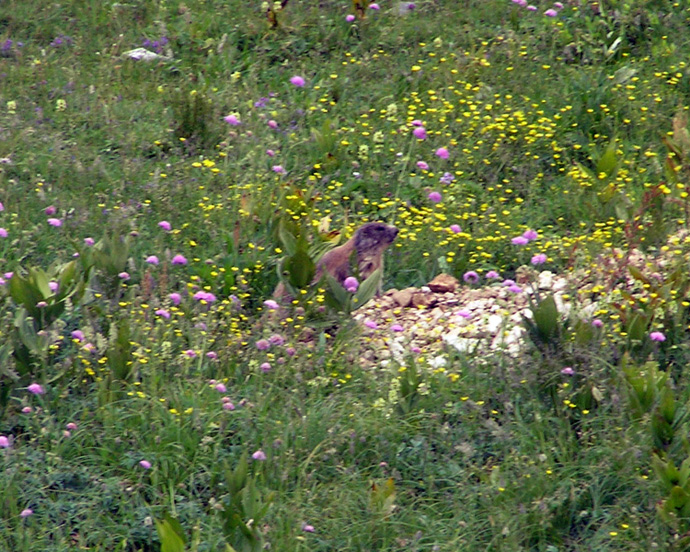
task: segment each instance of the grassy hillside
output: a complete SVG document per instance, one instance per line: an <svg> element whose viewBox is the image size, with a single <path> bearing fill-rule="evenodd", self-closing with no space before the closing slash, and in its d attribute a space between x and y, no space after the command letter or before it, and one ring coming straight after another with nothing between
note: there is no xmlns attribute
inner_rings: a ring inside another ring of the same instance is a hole
<svg viewBox="0 0 690 552"><path fill-rule="evenodd" d="M25 551L399 551L690 550L689 290L690 82L690 11L685 2L646 0L538 2L487 0L395 2L284 0L280 3L203 0L132 0L127 2L6 0L0 9L0 366L0 550ZM387 254L383 288L422 286L439 273L452 274L467 287L502 286L531 274L525 265L567 276L566 305L521 283L512 292L527 295L532 309L519 355L484 349L457 350L438 339L421 351L398 337L403 353L372 365L368 351L383 359L395 319L364 330L347 314L360 304L336 285L309 286L318 254L350 237L362 223L380 219L401 230ZM297 298L275 310L270 294L281 279Z"/></svg>

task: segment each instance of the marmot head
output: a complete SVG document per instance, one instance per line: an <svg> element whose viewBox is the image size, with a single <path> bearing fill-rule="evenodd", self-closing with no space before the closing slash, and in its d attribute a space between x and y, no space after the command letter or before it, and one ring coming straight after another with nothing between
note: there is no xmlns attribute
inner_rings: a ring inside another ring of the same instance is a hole
<svg viewBox="0 0 690 552"><path fill-rule="evenodd" d="M354 234L354 245L358 255L364 255L369 256L382 253L395 239L399 231L396 227L379 222L373 222L362 225Z"/></svg>

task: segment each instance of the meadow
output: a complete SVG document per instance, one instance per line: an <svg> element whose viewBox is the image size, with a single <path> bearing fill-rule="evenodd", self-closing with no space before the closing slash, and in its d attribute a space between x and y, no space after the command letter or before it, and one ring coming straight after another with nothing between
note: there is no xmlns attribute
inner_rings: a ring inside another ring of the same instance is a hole
<svg viewBox="0 0 690 552"><path fill-rule="evenodd" d="M681 0L529 0L310 1L128 0L123 2L7 0L0 3L0 469L0 551L243 552L261 551L690 551L690 270L690 126L690 7ZM318 254L345 240L363 223L381 220L401 229L386 256L383 289L421 287L441 272L455 276L466 289L507 286L518 296L528 291L514 282L526 267L565 276L571 284L557 303L549 293L532 293L520 352L453 348L436 335L427 348L409 346L401 355L371 363L402 326L394 317L365 328L350 316L374 293L375 278L351 293L331 281L310 287ZM295 299L276 306L271 293L281 280Z"/></svg>

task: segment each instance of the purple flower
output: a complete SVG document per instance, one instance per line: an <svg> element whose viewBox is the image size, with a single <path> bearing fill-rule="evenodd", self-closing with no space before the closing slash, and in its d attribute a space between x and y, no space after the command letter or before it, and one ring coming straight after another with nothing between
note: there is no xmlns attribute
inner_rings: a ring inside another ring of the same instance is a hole
<svg viewBox="0 0 690 552"><path fill-rule="evenodd" d="M75 340L79 342L81 342L84 338L84 333L80 330L75 330L71 332L71 337Z"/></svg>
<svg viewBox="0 0 690 552"><path fill-rule="evenodd" d="M371 329L377 329L378 327L377 323L371 320L367 319L364 323L365 326Z"/></svg>
<svg viewBox="0 0 690 552"><path fill-rule="evenodd" d="M429 165L426 162L422 161L418 161L416 164L418 168L419 168L422 170L427 170L429 169Z"/></svg>
<svg viewBox="0 0 690 552"><path fill-rule="evenodd" d="M271 310L275 310L279 308L279 304L274 300L270 299L263 302L264 306Z"/></svg>
<svg viewBox="0 0 690 552"><path fill-rule="evenodd" d="M345 19L346 19L347 22L353 22L355 20L355 16L351 14L348 14Z"/></svg>
<svg viewBox="0 0 690 552"><path fill-rule="evenodd" d="M531 259L531 264L535 265L535 266L543 264L546 262L547 258L546 254L542 253L534 255Z"/></svg>
<svg viewBox="0 0 690 552"><path fill-rule="evenodd" d="M271 149L268 149L267 148L266 153L269 157L274 157L275 155L275 151Z"/></svg>
<svg viewBox="0 0 690 552"><path fill-rule="evenodd" d="M284 344L286 340L280 335L278 334L274 334L270 336L268 340L271 345L280 346Z"/></svg>
<svg viewBox="0 0 690 552"><path fill-rule="evenodd" d="M565 6L560 2L555 2L554 4L554 8L556 8L558 10L562 9Z"/></svg>
<svg viewBox="0 0 690 552"><path fill-rule="evenodd" d="M50 216L56 213L57 210L55 206L51 205L47 207L44 210L45 215Z"/></svg>
<svg viewBox="0 0 690 552"><path fill-rule="evenodd" d="M305 85L305 79L302 77L297 75L290 78L290 83L297 87L304 87Z"/></svg>
<svg viewBox="0 0 690 552"><path fill-rule="evenodd" d="M496 271L492 270L491 270L486 273L485 278L490 279L496 279L500 278L500 276Z"/></svg>
<svg viewBox="0 0 690 552"><path fill-rule="evenodd" d="M145 460L141 460L139 463L139 465L143 468L147 470L151 468L152 466L152 465L149 461Z"/></svg>
<svg viewBox="0 0 690 552"><path fill-rule="evenodd" d="M173 257L171 261L173 265L186 265L188 261L187 260L183 255L179 254Z"/></svg>
<svg viewBox="0 0 690 552"><path fill-rule="evenodd" d="M19 514L21 518L26 518L30 516L34 513L32 509L28 508L21 510L20 514Z"/></svg>
<svg viewBox="0 0 690 552"><path fill-rule="evenodd" d="M93 238L89 237L85 238L84 237L84 241L85 245L89 246L93 246L95 244L95 240Z"/></svg>
<svg viewBox="0 0 690 552"><path fill-rule="evenodd" d="M453 174L449 172L445 172L441 178L439 179L440 183L446 185L451 184L454 179L454 178Z"/></svg>
<svg viewBox="0 0 690 552"><path fill-rule="evenodd" d="M461 317L467 319L471 317L471 313L468 311L464 309L461 310L455 313L456 315Z"/></svg>
<svg viewBox="0 0 690 552"><path fill-rule="evenodd" d="M419 140L425 140L427 137L427 133L426 129L422 126L416 126L413 130L413 136Z"/></svg>
<svg viewBox="0 0 690 552"><path fill-rule="evenodd" d="M216 299L215 295L209 292L203 291L197 291L193 296L194 299L199 301L214 302Z"/></svg>
<svg viewBox="0 0 690 552"><path fill-rule="evenodd" d="M9 438L3 435L0 435L0 448L10 448L10 443Z"/></svg>
<svg viewBox="0 0 690 552"><path fill-rule="evenodd" d="M548 9L543 13L548 17L556 17L558 14L558 12L554 9Z"/></svg>
<svg viewBox="0 0 690 552"><path fill-rule="evenodd" d="M368 9L376 10L376 11L380 10L380 7L378 3L371 3L368 7L370 8Z"/></svg>
<svg viewBox="0 0 690 552"><path fill-rule="evenodd" d="M527 10L532 11L537 11L537 7L533 5L528 5L527 8Z"/></svg>
<svg viewBox="0 0 690 552"><path fill-rule="evenodd" d="M523 236L519 236L512 238L511 242L515 245L525 245L530 242L529 241L528 239Z"/></svg>
<svg viewBox="0 0 690 552"><path fill-rule="evenodd" d="M188 350L183 351L183 354L189 358L192 359L197 357L197 353L193 350L192 349L188 349Z"/></svg>
<svg viewBox="0 0 690 552"><path fill-rule="evenodd" d="M45 394L45 390L44 389L40 384L36 383L31 383L27 388L27 390L31 393L35 395L41 395Z"/></svg>
<svg viewBox="0 0 690 552"><path fill-rule="evenodd" d="M234 114L229 114L231 115L228 115L223 118L225 122L233 126L237 126L241 125L241 122L238 117Z"/></svg>
<svg viewBox="0 0 690 552"><path fill-rule="evenodd" d="M166 319L170 319L171 315L170 312L165 309L157 309L155 312L156 315L161 316L161 317Z"/></svg>
<svg viewBox="0 0 690 552"><path fill-rule="evenodd" d="M438 203L442 201L442 194L436 191L433 191L428 194L428 199L434 203Z"/></svg>
<svg viewBox="0 0 690 552"><path fill-rule="evenodd" d="M48 218L47 220L48 224L54 227L58 227L62 226L63 223L61 219L55 218Z"/></svg>
<svg viewBox="0 0 690 552"><path fill-rule="evenodd" d="M255 460L260 461L265 461L267 457L265 453L260 449L259 449L252 454L252 458Z"/></svg>
<svg viewBox="0 0 690 552"><path fill-rule="evenodd" d="M521 287L514 283L512 285L508 286L507 290L513 293L518 293L522 292L522 288L519 288Z"/></svg>
<svg viewBox="0 0 690 552"><path fill-rule="evenodd" d="M224 402L222 406L223 409L231 411L235 410L235 405L231 402Z"/></svg>
<svg viewBox="0 0 690 552"><path fill-rule="evenodd" d="M164 221L160 221L158 224L159 227L166 231L170 231L171 229L171 225L168 221L162 220Z"/></svg>
<svg viewBox="0 0 690 552"><path fill-rule="evenodd" d="M8 237L8 231L4 228L0 228L0 237L4 238Z"/></svg>
<svg viewBox="0 0 690 552"><path fill-rule="evenodd" d="M456 234L462 232L462 230L460 226L456 224L454 224L450 226L450 230L454 233Z"/></svg>
<svg viewBox="0 0 690 552"><path fill-rule="evenodd" d="M532 229L528 229L521 235L529 241L535 240L539 237L537 232L536 231Z"/></svg>
<svg viewBox="0 0 690 552"><path fill-rule="evenodd" d="M179 305L181 301L181 295L178 293L170 293L168 297L175 306Z"/></svg>
<svg viewBox="0 0 690 552"><path fill-rule="evenodd" d="M157 256L153 255L149 256L145 259L145 262L149 264L157 265L159 264L159 260Z"/></svg>
<svg viewBox="0 0 690 552"><path fill-rule="evenodd" d="M265 362L260 365L260 369L265 373L268 373L271 369L272 368L270 363L266 362Z"/></svg>
<svg viewBox="0 0 690 552"><path fill-rule="evenodd" d="M311 533L315 532L315 528L311 525L304 523L302 526L302 531L306 532Z"/></svg>
<svg viewBox="0 0 690 552"><path fill-rule="evenodd" d="M225 393L227 392L227 388L223 383L219 383L215 385L214 389L220 393Z"/></svg>
<svg viewBox="0 0 690 552"><path fill-rule="evenodd" d="M273 121L272 119L268 121L267 124L270 127L268 128L274 129L274 130L278 128L278 124L274 119Z"/></svg>
<svg viewBox="0 0 690 552"><path fill-rule="evenodd" d="M126 281L130 279L130 277L129 273L125 272L120 272L118 275L118 276L121 280Z"/></svg>
<svg viewBox="0 0 690 552"><path fill-rule="evenodd" d="M390 330L394 332L402 332L404 329L402 325L398 324L393 324L392 326L391 324Z"/></svg>
<svg viewBox="0 0 690 552"><path fill-rule="evenodd" d="M261 339L261 340L256 341L255 345L258 350L265 350L269 349L271 345L269 341L265 339Z"/></svg>
<svg viewBox="0 0 690 552"><path fill-rule="evenodd" d="M49 288L53 293L57 292L59 287L59 283L55 281L50 281L48 284Z"/></svg>
<svg viewBox="0 0 690 552"><path fill-rule="evenodd" d="M449 157L449 152L446 148L442 147L437 149L435 153L439 158L444 159L448 159Z"/></svg>
<svg viewBox="0 0 690 552"><path fill-rule="evenodd" d="M473 284L478 282L479 280L479 275L474 271L467 271L463 276L463 280L467 283Z"/></svg>
<svg viewBox="0 0 690 552"><path fill-rule="evenodd" d="M573 368L569 367L564 367L561 371L562 374L570 376L575 374Z"/></svg>
<svg viewBox="0 0 690 552"><path fill-rule="evenodd" d="M216 360L218 358L218 354L217 353L213 351L210 351L206 353L206 357L212 360Z"/></svg>
<svg viewBox="0 0 690 552"><path fill-rule="evenodd" d="M666 337L662 332L656 331L649 333L649 337L652 341L661 342L666 341Z"/></svg>
<svg viewBox="0 0 690 552"><path fill-rule="evenodd" d="M349 277L344 280L343 285L347 291L351 293L355 293L357 290L359 286L359 284L358 280L354 277Z"/></svg>
<svg viewBox="0 0 690 552"><path fill-rule="evenodd" d="M283 175L287 173L287 172L282 165L274 165L272 168L273 171L278 174L282 174Z"/></svg>
<svg viewBox="0 0 690 552"><path fill-rule="evenodd" d="M599 319L594 319L593 321L592 319L591 325L597 328L598 328L602 327L604 323Z"/></svg>

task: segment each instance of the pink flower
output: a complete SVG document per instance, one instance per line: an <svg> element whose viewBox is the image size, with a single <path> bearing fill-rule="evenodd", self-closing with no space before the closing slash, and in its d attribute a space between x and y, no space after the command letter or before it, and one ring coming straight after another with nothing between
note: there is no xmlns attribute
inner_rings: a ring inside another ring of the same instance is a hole
<svg viewBox="0 0 690 552"><path fill-rule="evenodd" d="M419 168L422 170L427 170L429 169L429 165L426 162L422 161L418 161L416 164L418 168Z"/></svg>
<svg viewBox="0 0 690 552"><path fill-rule="evenodd" d="M311 533L315 532L315 528L311 525L304 523L302 526L302 531L306 532Z"/></svg>
<svg viewBox="0 0 690 552"><path fill-rule="evenodd" d="M529 241L535 240L539 237L537 232L536 231L532 229L528 229L521 235Z"/></svg>
<svg viewBox="0 0 690 552"><path fill-rule="evenodd" d="M222 406L223 409L231 411L235 410L235 405L231 402L224 402Z"/></svg>
<svg viewBox="0 0 690 552"><path fill-rule="evenodd" d="M31 383L27 388L27 390L31 393L35 395L40 395L45 394L45 390L44 389L40 384L36 383Z"/></svg>
<svg viewBox="0 0 690 552"><path fill-rule="evenodd" d="M460 226L456 224L454 224L450 226L450 230L454 233L456 234L462 232L462 230Z"/></svg>
<svg viewBox="0 0 690 552"><path fill-rule="evenodd" d="M404 329L402 325L398 324L393 324L392 326L391 324L390 330L394 332L400 332L404 331Z"/></svg>
<svg viewBox="0 0 690 552"><path fill-rule="evenodd" d="M225 393L227 392L227 388L223 383L219 383L213 388L220 393Z"/></svg>
<svg viewBox="0 0 690 552"><path fill-rule="evenodd" d="M54 227L58 227L62 226L63 223L61 219L55 218L50 218L48 219L47 220L48 224Z"/></svg>
<svg viewBox="0 0 690 552"><path fill-rule="evenodd" d="M0 237L4 238L8 237L8 231L4 228L0 228Z"/></svg>
<svg viewBox="0 0 690 552"><path fill-rule="evenodd" d="M529 241L528 239L523 236L517 236L519 237L512 238L511 242L515 245L525 245L530 242Z"/></svg>
<svg viewBox="0 0 690 552"><path fill-rule="evenodd" d="M543 13L548 17L556 17L558 14L558 12L554 9L548 9Z"/></svg>
<svg viewBox="0 0 690 552"><path fill-rule="evenodd" d="M30 516L34 513L32 509L28 508L24 509L20 512L20 517L22 518L26 518Z"/></svg>
<svg viewBox="0 0 690 552"><path fill-rule="evenodd" d="M1 201L0 203L0 212L4 211L5 210L4 205Z"/></svg>
<svg viewBox="0 0 690 552"><path fill-rule="evenodd" d="M594 327L598 328L602 327L604 323L599 319L593 319L591 323Z"/></svg>
<svg viewBox="0 0 690 552"><path fill-rule="evenodd" d="M565 6L560 2L555 2L554 4L554 8L556 8L558 10L562 9Z"/></svg>
<svg viewBox="0 0 690 552"><path fill-rule="evenodd" d="M0 448L10 448L10 443L9 438L3 435L0 435Z"/></svg>
<svg viewBox="0 0 690 552"><path fill-rule="evenodd" d="M518 293L522 292L522 288L520 288L517 284L513 283L512 285L508 286L508 290L513 293Z"/></svg>
<svg viewBox="0 0 690 552"><path fill-rule="evenodd" d="M56 207L52 205L49 206L44 209L44 211L45 215L50 216L56 213Z"/></svg>
<svg viewBox="0 0 690 552"><path fill-rule="evenodd" d="M468 311L463 309L455 313L456 315L461 317L467 319L471 317L471 313Z"/></svg>
<svg viewBox="0 0 690 552"><path fill-rule="evenodd" d="M71 337L75 340L79 342L83 340L84 338L84 333L80 330L75 330L71 332Z"/></svg>
<svg viewBox="0 0 690 552"><path fill-rule="evenodd" d="M189 358L192 359L197 357L197 353L193 350L192 349L188 349L188 350L183 351L183 354Z"/></svg>
<svg viewBox="0 0 690 552"><path fill-rule="evenodd" d="M345 19L346 19L347 22L353 22L355 20L355 16L351 14L348 14Z"/></svg>
<svg viewBox="0 0 690 552"><path fill-rule="evenodd" d="M279 304L274 300L270 299L263 302L264 306L271 310L275 310L279 308Z"/></svg>
<svg viewBox="0 0 690 552"><path fill-rule="evenodd" d="M357 290L359 286L359 284L358 280L354 277L349 277L344 280L343 285L347 291L351 293L355 293Z"/></svg>
<svg viewBox="0 0 690 552"><path fill-rule="evenodd" d="M380 7L378 3L371 3L368 8L376 11L380 10Z"/></svg>
<svg viewBox="0 0 690 552"><path fill-rule="evenodd" d="M120 272L118 275L118 276L121 280L126 281L130 279L130 277L129 273L125 272Z"/></svg>
<svg viewBox="0 0 690 552"><path fill-rule="evenodd" d="M273 171L278 174L283 174L283 176L287 172L282 165L274 165L272 168Z"/></svg>
<svg viewBox="0 0 690 552"><path fill-rule="evenodd" d="M139 463L139 465L143 468L148 470L149 469L153 466L152 465L149 461L145 460L141 460Z"/></svg>
<svg viewBox="0 0 690 552"><path fill-rule="evenodd" d="M84 241L85 245L89 246L93 246L95 244L95 240L93 238L89 237L85 238L84 237Z"/></svg>
<svg viewBox="0 0 690 552"><path fill-rule="evenodd" d="M78 426L77 425L77 424L73 422L70 422L66 424L66 428L69 430L76 430Z"/></svg>
<svg viewBox="0 0 690 552"><path fill-rule="evenodd" d="M272 367L270 363L266 362L265 362L260 365L260 369L265 373L269 372L270 371Z"/></svg>
<svg viewBox="0 0 690 552"><path fill-rule="evenodd" d="M218 358L218 354L217 353L213 351L210 351L206 353L206 357L212 360L216 360Z"/></svg>
<svg viewBox="0 0 690 552"><path fill-rule="evenodd" d="M170 312L165 309L157 309L155 312L155 314L162 317L162 318L169 319L171 318L171 316Z"/></svg>
<svg viewBox="0 0 690 552"><path fill-rule="evenodd" d="M157 265L159 264L159 260L157 256L153 255L149 256L145 259L145 262L149 264Z"/></svg>
<svg viewBox="0 0 690 552"><path fill-rule="evenodd" d="M658 342L662 342L666 340L666 337L662 332L656 331L649 333L650 340Z"/></svg>
<svg viewBox="0 0 690 552"><path fill-rule="evenodd" d="M255 342L255 345L258 350L265 350L269 349L271 345L269 341L265 339L262 339Z"/></svg>
<svg viewBox="0 0 690 552"><path fill-rule="evenodd" d="M181 295L178 293L170 293L168 297L172 302L175 306L179 305L181 301Z"/></svg>
<svg viewBox="0 0 690 552"><path fill-rule="evenodd" d="M266 153L269 157L274 157L275 155L275 151L271 149L268 149L267 148Z"/></svg>
<svg viewBox="0 0 690 552"><path fill-rule="evenodd" d="M265 453L260 449L259 449L252 454L252 458L255 460L260 461L265 461L267 457Z"/></svg>
<svg viewBox="0 0 690 552"><path fill-rule="evenodd" d="M279 346L284 345L285 341L284 337L278 334L274 334L269 337L269 343L272 345Z"/></svg>
<svg viewBox="0 0 690 552"><path fill-rule="evenodd" d="M442 196L439 192L435 191L433 191L428 194L428 199L434 203L438 203L442 201Z"/></svg>
<svg viewBox="0 0 690 552"><path fill-rule="evenodd" d="M225 122L233 126L237 126L241 125L241 121L239 119L236 114L232 114L228 115L223 118Z"/></svg>
<svg viewBox="0 0 690 552"><path fill-rule="evenodd" d="M474 271L467 271L463 276L463 280L467 283L473 284L478 282L479 280L479 275Z"/></svg>
<svg viewBox="0 0 690 552"><path fill-rule="evenodd" d="M302 77L297 75L290 78L290 83L297 87L304 87L305 85L305 79Z"/></svg>
<svg viewBox="0 0 690 552"><path fill-rule="evenodd" d="M413 136L419 140L425 140L427 137L427 133L426 129L422 126L416 126L413 130Z"/></svg>
<svg viewBox="0 0 690 552"><path fill-rule="evenodd" d="M564 367L561 371L562 374L570 376L575 374L573 368L569 367Z"/></svg>
<svg viewBox="0 0 690 552"><path fill-rule="evenodd" d="M158 224L159 227L166 231L170 231L171 229L171 225L168 221L162 220L164 221L160 221Z"/></svg>
<svg viewBox="0 0 690 552"><path fill-rule="evenodd" d="M59 290L59 283L55 281L50 281L48 284L50 290L54 293Z"/></svg>
<svg viewBox="0 0 690 552"><path fill-rule="evenodd" d="M448 159L449 157L449 153L447 149L443 147L437 149L435 153L439 158L444 159Z"/></svg>
<svg viewBox="0 0 690 552"><path fill-rule="evenodd" d="M535 266L543 264L546 262L547 258L546 254L541 253L534 255L531 259L531 264L535 265Z"/></svg>
<svg viewBox="0 0 690 552"><path fill-rule="evenodd" d="M367 319L364 323L365 326L371 329L377 329L378 326L377 323L371 320Z"/></svg>
<svg viewBox="0 0 690 552"><path fill-rule="evenodd" d="M419 120L416 119L411 122L412 126L419 127L423 126L423 122L420 120Z"/></svg>
<svg viewBox="0 0 690 552"><path fill-rule="evenodd" d="M270 127L268 128L274 129L274 130L278 128L278 124L274 119L273 121L272 119L268 121L267 124Z"/></svg>
<svg viewBox="0 0 690 552"><path fill-rule="evenodd" d="M527 8L527 10L532 11L537 11L537 7L533 5L528 5Z"/></svg>
<svg viewBox="0 0 690 552"><path fill-rule="evenodd" d="M500 278L500 276L496 271L492 270L486 273L485 278L490 279L496 279Z"/></svg>
<svg viewBox="0 0 690 552"><path fill-rule="evenodd" d="M188 261L187 260L183 255L179 254L173 257L171 261L173 265L186 265Z"/></svg>

